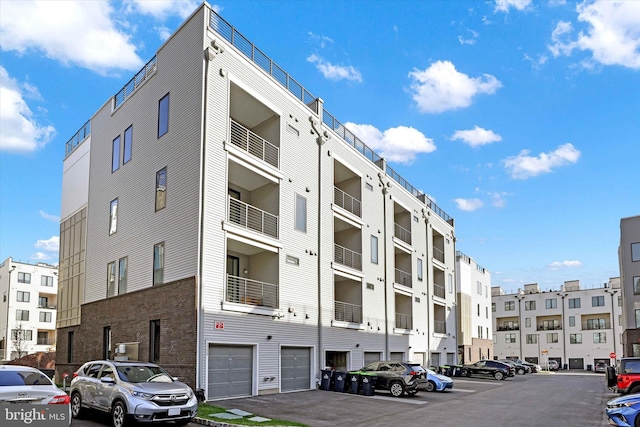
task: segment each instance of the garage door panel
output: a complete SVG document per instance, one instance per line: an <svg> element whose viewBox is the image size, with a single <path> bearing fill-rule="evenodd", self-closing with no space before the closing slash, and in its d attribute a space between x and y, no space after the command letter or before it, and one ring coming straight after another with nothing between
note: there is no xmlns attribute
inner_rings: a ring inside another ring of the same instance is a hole
<svg viewBox="0 0 640 427"><path fill-rule="evenodd" d="M310 389L311 363L311 354L309 348L287 347L282 347L281 352L281 391L306 390Z"/></svg>
<svg viewBox="0 0 640 427"><path fill-rule="evenodd" d="M253 346L217 345L212 344L209 346L208 365L208 399L212 399L243 396L249 396L252 394L253 368Z"/></svg>

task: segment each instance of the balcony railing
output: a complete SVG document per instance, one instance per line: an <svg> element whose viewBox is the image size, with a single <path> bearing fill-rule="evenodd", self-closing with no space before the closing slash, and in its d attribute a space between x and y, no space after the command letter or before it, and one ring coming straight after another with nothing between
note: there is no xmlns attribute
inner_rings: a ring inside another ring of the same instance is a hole
<svg viewBox="0 0 640 427"><path fill-rule="evenodd" d="M279 167L279 148L251 131L232 119L231 120L231 143L235 146L257 158L277 168Z"/></svg>
<svg viewBox="0 0 640 427"><path fill-rule="evenodd" d="M396 223L394 225L394 236L407 243L411 246L411 231L407 229Z"/></svg>
<svg viewBox="0 0 640 427"><path fill-rule="evenodd" d="M334 244L334 260L335 262L360 271L362 270L362 255L359 253L349 249L341 246L337 244Z"/></svg>
<svg viewBox="0 0 640 427"><path fill-rule="evenodd" d="M611 329L611 322L607 321L603 322L583 322L582 325L582 329L585 330L594 330L607 329Z"/></svg>
<svg viewBox="0 0 640 427"><path fill-rule="evenodd" d="M440 298L445 298L445 287L442 285L434 284L434 296L436 296Z"/></svg>
<svg viewBox="0 0 640 427"><path fill-rule="evenodd" d="M40 304L39 303L38 308L43 309L56 309L56 305L46 304L48 305L42 305Z"/></svg>
<svg viewBox="0 0 640 427"><path fill-rule="evenodd" d="M396 268L395 271L395 283L397 283L408 287L412 287L412 277L411 273L406 272L402 270Z"/></svg>
<svg viewBox="0 0 640 427"><path fill-rule="evenodd" d="M520 330L519 325L512 325L510 326L504 325L502 326L498 326L497 329L499 331L505 331Z"/></svg>
<svg viewBox="0 0 640 427"><path fill-rule="evenodd" d="M249 305L262 306L274 308L278 308L279 304L278 295L278 285L240 277L231 275L227 275L227 280L226 301L231 302Z"/></svg>
<svg viewBox="0 0 640 427"><path fill-rule="evenodd" d="M445 260L444 251L440 249L435 246L433 246L433 258L443 263L445 262Z"/></svg>
<svg viewBox="0 0 640 427"><path fill-rule="evenodd" d="M438 320L434 320L434 331L435 333L446 334L446 322L444 321Z"/></svg>
<svg viewBox="0 0 640 427"><path fill-rule="evenodd" d="M361 217L361 202L342 190L337 187L334 187L334 203L344 209L350 212L359 217Z"/></svg>
<svg viewBox="0 0 640 427"><path fill-rule="evenodd" d="M278 216L271 214L232 197L229 197L229 221L242 227L276 238L278 238Z"/></svg>
<svg viewBox="0 0 640 427"><path fill-rule="evenodd" d="M562 330L562 326L560 325L538 325L537 328L538 331L545 331Z"/></svg>
<svg viewBox="0 0 640 427"><path fill-rule="evenodd" d="M335 320L340 321L356 323L362 323L362 306L354 304L338 301L334 301L334 310L335 308L334 316Z"/></svg>
<svg viewBox="0 0 640 427"><path fill-rule="evenodd" d="M91 134L91 121L89 120L82 126L70 140L66 143L65 150L65 156L69 155L73 151Z"/></svg>
<svg viewBox="0 0 640 427"><path fill-rule="evenodd" d="M37 345L50 345L54 344L53 340L48 338L37 338Z"/></svg>
<svg viewBox="0 0 640 427"><path fill-rule="evenodd" d="M147 78L154 74L157 69L157 57L155 56L120 90L113 98L113 108L114 110L120 106L136 89L146 82Z"/></svg>
<svg viewBox="0 0 640 427"><path fill-rule="evenodd" d="M412 329L412 316L408 314L396 313L395 326L396 328L405 329Z"/></svg>

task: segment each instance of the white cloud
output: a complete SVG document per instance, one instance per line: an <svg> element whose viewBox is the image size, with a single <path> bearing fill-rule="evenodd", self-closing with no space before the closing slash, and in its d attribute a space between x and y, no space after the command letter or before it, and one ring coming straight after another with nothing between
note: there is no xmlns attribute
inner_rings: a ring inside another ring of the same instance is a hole
<svg viewBox="0 0 640 427"><path fill-rule="evenodd" d="M575 260L564 260L566 261L559 262L557 261L550 264L549 267L552 270L556 270L564 268L578 268L583 266L582 262Z"/></svg>
<svg viewBox="0 0 640 427"><path fill-rule="evenodd" d="M435 151L436 147L432 139L428 138L415 128L403 126L388 129L382 132L372 125L364 124L346 123L345 127L351 131L368 146L379 154L388 161L409 164L414 161L417 153L429 153Z"/></svg>
<svg viewBox="0 0 640 427"><path fill-rule="evenodd" d="M47 252L53 252L57 253L59 250L59 237L57 236L52 236L50 239L46 240L38 240L34 246Z"/></svg>
<svg viewBox="0 0 640 427"><path fill-rule="evenodd" d="M312 40L316 40L321 48L325 48L328 43L333 43L333 39L327 36L321 35L316 34L312 32L308 33Z"/></svg>
<svg viewBox="0 0 640 427"><path fill-rule="evenodd" d="M0 66L0 151L21 152L32 152L44 146L55 136L56 132L54 126L38 124L33 113L23 98L23 94L17 81L10 77L4 67ZM37 89L28 85L27 94L37 93Z"/></svg>
<svg viewBox="0 0 640 427"><path fill-rule="evenodd" d="M39 210L39 213L42 218L58 223L60 222L60 216L49 214L43 211L44 210Z"/></svg>
<svg viewBox="0 0 640 427"><path fill-rule="evenodd" d="M362 82L362 77L359 71L352 66L348 66L334 65L325 61L317 55L313 54L306 58L308 62L315 64L316 68L324 75L324 77L330 80L341 80L345 79L351 81Z"/></svg>
<svg viewBox="0 0 640 427"><path fill-rule="evenodd" d="M505 197L509 195L509 193L505 192L488 192L490 193L486 193L491 197L492 201L492 206L498 208L502 208L506 206L506 202Z"/></svg>
<svg viewBox="0 0 640 427"><path fill-rule="evenodd" d="M31 261L32 260L37 261L47 261L51 259L52 257L49 255L42 252L37 252L30 256Z"/></svg>
<svg viewBox="0 0 640 427"><path fill-rule="evenodd" d="M595 2L585 1L576 7L578 14L578 20L587 24L587 31L581 31L574 40L568 36L573 30L571 23L561 21L554 30L551 37L553 43L548 46L555 57L563 55L568 56L575 50L586 51L591 53L593 61L605 65L618 65L634 69L640 69L640 1L601 1Z"/></svg>
<svg viewBox="0 0 640 427"><path fill-rule="evenodd" d="M459 209L465 211L471 212L476 210L482 207L484 203L479 199L476 198L472 199L455 198L454 201Z"/></svg>
<svg viewBox="0 0 640 427"><path fill-rule="evenodd" d="M458 130L452 135L451 140L461 140L472 147L477 147L495 142L501 141L502 137L492 131L481 128L476 125L473 129L469 130Z"/></svg>
<svg viewBox="0 0 640 427"><path fill-rule="evenodd" d="M479 33L473 30L467 30L472 33L472 37L466 39L461 35L458 36L458 40L460 44L466 44L471 45L475 44L476 40L479 36Z"/></svg>
<svg viewBox="0 0 640 427"><path fill-rule="evenodd" d="M128 0L126 3L140 13L150 15L157 19L163 19L170 15L176 15L183 19L185 19L195 11L202 2L198 0Z"/></svg>
<svg viewBox="0 0 640 427"><path fill-rule="evenodd" d="M513 8L521 11L527 8L530 4L532 0L495 0L495 6L494 13L499 12L503 12L508 13L510 8Z"/></svg>
<svg viewBox="0 0 640 427"><path fill-rule="evenodd" d="M171 29L163 25L159 25L161 26L155 26L154 29L157 33L159 38L163 41L167 40L171 35L172 33Z"/></svg>
<svg viewBox="0 0 640 427"><path fill-rule="evenodd" d="M492 94L503 85L493 75L485 74L481 77L471 78L467 75L457 71L454 65L449 61L438 61L423 71L415 69L408 76L414 80L411 86L413 92L412 97L417 104L419 110L424 113L437 113L469 106L474 96L484 93Z"/></svg>
<svg viewBox="0 0 640 427"><path fill-rule="evenodd" d="M112 16L114 12L109 3L104 1L55 1L10 1L2 2L2 13L0 17L0 46L3 51L14 51L21 54L31 51L42 52L49 58L65 64L72 64L89 69L102 75L108 74L114 70L138 70L144 63L136 53L136 47L130 43L130 36L117 28Z"/></svg>
<svg viewBox="0 0 640 427"><path fill-rule="evenodd" d="M547 153L541 153L538 157L529 156L530 150L522 150L517 156L506 158L503 162L505 167L513 178L518 179L525 179L536 176L540 174L552 172L553 168L576 163L582 153L570 143L558 146L557 150Z"/></svg>

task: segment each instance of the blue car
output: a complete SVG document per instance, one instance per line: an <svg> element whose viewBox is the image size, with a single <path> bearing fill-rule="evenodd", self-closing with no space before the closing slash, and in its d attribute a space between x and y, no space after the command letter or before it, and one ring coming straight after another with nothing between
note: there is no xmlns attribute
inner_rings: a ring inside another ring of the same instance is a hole
<svg viewBox="0 0 640 427"><path fill-rule="evenodd" d="M423 389L429 392L434 391L443 391L453 388L454 382L450 377L443 375L437 373L429 369L425 369L427 373L427 377L422 382L420 389Z"/></svg>
<svg viewBox="0 0 640 427"><path fill-rule="evenodd" d="M637 415L640 411L640 394L632 394L615 398L609 401L606 408L606 413L610 420L610 424L617 426L638 427L640 426L640 416Z"/></svg>

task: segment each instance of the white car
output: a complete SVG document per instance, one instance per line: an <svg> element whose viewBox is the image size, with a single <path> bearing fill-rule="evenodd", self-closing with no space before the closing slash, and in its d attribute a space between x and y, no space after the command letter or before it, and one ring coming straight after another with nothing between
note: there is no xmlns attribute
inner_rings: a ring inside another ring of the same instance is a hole
<svg viewBox="0 0 640 427"><path fill-rule="evenodd" d="M66 410L52 412L42 408L37 411L49 420L66 421L71 425L71 408L69 395L54 384L49 377L39 370L31 367L15 365L0 365L0 404L54 405L66 405ZM4 408L8 410L12 407L8 405Z"/></svg>

